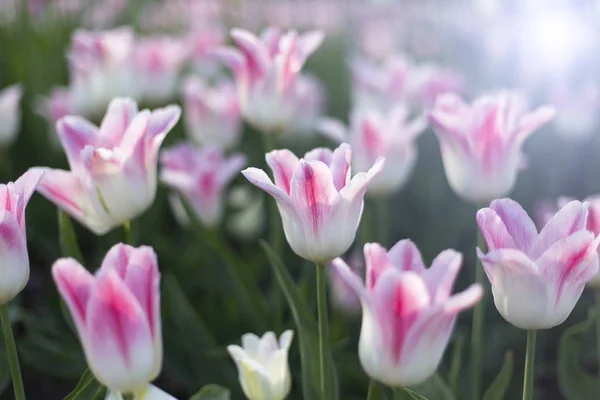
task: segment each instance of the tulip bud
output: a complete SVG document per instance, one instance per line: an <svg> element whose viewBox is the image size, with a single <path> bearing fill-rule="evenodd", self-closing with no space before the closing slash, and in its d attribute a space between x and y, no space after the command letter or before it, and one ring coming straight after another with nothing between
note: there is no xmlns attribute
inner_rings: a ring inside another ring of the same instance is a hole
<svg viewBox="0 0 600 400"><path fill-rule="evenodd" d="M479 210L477 214L477 222L490 252L484 255L480 249L476 250L491 284L495 304L499 312L508 322L522 329L546 329L559 325L568 317L583 291L585 284L595 276L598 270L597 248L600 239L586 229L588 218L587 206L577 201L571 201L559 210L538 233L534 223L519 204L509 199L499 199L492 202L490 207Z"/></svg>
<svg viewBox="0 0 600 400"><path fill-rule="evenodd" d="M433 375L439 364L452 332L458 313L473 306L479 301L483 293L481 286L477 284L458 294L451 295L451 290L462 263L462 255L452 250L445 250L435 258L430 268L425 268L420 252L410 240L401 240L388 251L377 243L365 244L366 283L339 258L330 265L349 286L353 288L361 300L363 315L359 344L359 359L367 375L390 386L409 386L421 383Z"/></svg>
<svg viewBox="0 0 600 400"><path fill-rule="evenodd" d="M526 138L538 128L553 118L555 113L552 107L541 107L531 112L527 112L527 105L524 98L513 92L502 92L494 96L484 96L475 100L472 105L465 104L458 96L449 93L438 96L434 108L429 114L429 118L439 139L442 158L448 182L457 195L465 200L476 204L487 203L493 199L507 195L512 189L516 181L517 174L523 163L522 146Z"/></svg>
<svg viewBox="0 0 600 400"><path fill-rule="evenodd" d="M57 130L72 171L44 168L46 173L38 188L40 193L96 234L101 235L118 226L141 215L153 203L156 192L156 183L158 151L163 140L179 119L180 111L179 106L170 106L153 111L145 110L138 112L136 103L132 99L118 98L113 100L99 128L82 118L75 116L67 116L58 121Z"/></svg>
<svg viewBox="0 0 600 400"><path fill-rule="evenodd" d="M240 383L246 397L250 400L282 400L289 394L291 387L291 378L288 363L288 353L293 337L293 331L288 330L281 335L278 342L274 332L267 332L261 338L251 333L242 336L242 347L230 344L227 348L238 369Z"/></svg>
<svg viewBox="0 0 600 400"><path fill-rule="evenodd" d="M22 89L19 83L6 88L0 92L0 147L5 147L13 143L19 131L21 115L19 104L22 96Z"/></svg>
<svg viewBox="0 0 600 400"><path fill-rule="evenodd" d="M22 175L16 182L0 185L0 202L3 206L3 212L0 224L0 269L2 278L0 280L0 305L4 305L13 299L24 288L28 281L30 268L27 247L25 219L25 208L43 174L41 171L29 171Z"/></svg>
<svg viewBox="0 0 600 400"><path fill-rule="evenodd" d="M144 394L155 393L158 399L171 399L171 397L148 385L161 372L163 352L160 309L159 274L156 255L151 247L143 246L138 248L118 243L107 253L101 267L94 276L72 258L59 259L53 266L52 273L56 285L70 312L78 332L89 368L100 382L109 388L115 399L121 393L129 393L136 394L138 399L145 399Z"/></svg>
<svg viewBox="0 0 600 400"><path fill-rule="evenodd" d="M351 153L349 144L342 144L334 151L322 148L316 149L306 153L303 159L298 159L290 150L276 150L266 154L266 159L274 174L275 185L264 171L256 168L249 168L241 172L249 181L275 198L282 218L285 236L293 251L301 257L314 262L324 263L346 252L354 240L362 212L364 195L368 185L383 168L384 158L378 158L373 166L366 172L360 172L351 179L350 163Z"/></svg>

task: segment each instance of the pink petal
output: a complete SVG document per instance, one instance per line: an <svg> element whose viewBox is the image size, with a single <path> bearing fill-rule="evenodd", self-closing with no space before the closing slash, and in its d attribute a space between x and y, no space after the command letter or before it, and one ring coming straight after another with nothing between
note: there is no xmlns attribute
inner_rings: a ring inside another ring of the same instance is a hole
<svg viewBox="0 0 600 400"><path fill-rule="evenodd" d="M181 115L181 108L176 105L171 105L163 108L155 109L151 114L148 126L146 141L147 141L146 156L146 162L151 165L155 165L159 149L167 134L172 130L179 120Z"/></svg>
<svg viewBox="0 0 600 400"><path fill-rule="evenodd" d="M87 349L86 354L91 368L97 378L111 389L126 392L130 392L144 386L148 381L153 369L154 357L154 347L149 324L142 308L132 293L114 270L102 270L98 276L89 299L87 328L88 326Z"/></svg>
<svg viewBox="0 0 600 400"><path fill-rule="evenodd" d="M228 184L231 180L241 172L242 168L246 165L247 161L245 156L241 154L235 154L221 164L217 172L217 180L220 186L224 186Z"/></svg>
<svg viewBox="0 0 600 400"><path fill-rule="evenodd" d="M453 250L449 249L441 252L433 261L431 267L425 270L422 274L434 303L444 303L450 296L456 278L460 270L463 259L462 254Z"/></svg>
<svg viewBox="0 0 600 400"><path fill-rule="evenodd" d="M342 143L348 141L348 133L347 128L342 122L338 120L333 118L323 117L317 123L316 127L316 131L320 133L328 138L334 142L338 143Z"/></svg>
<svg viewBox="0 0 600 400"><path fill-rule="evenodd" d="M518 248L508 231L506 226L502 220L494 210L490 208L484 208L477 211L476 218L479 229L487 245L489 251L497 250L507 248Z"/></svg>
<svg viewBox="0 0 600 400"><path fill-rule="evenodd" d="M559 210L542 229L540 233L533 243L528 253L531 258L535 259L542 255L550 246L561 239L565 238L570 235L579 230L584 230L586 227L588 211L585 205L578 201L572 201Z"/></svg>
<svg viewBox="0 0 600 400"><path fill-rule="evenodd" d="M522 141L526 139L531 133L554 118L556 114L556 109L552 106L542 106L522 116L519 120L517 131L517 140Z"/></svg>
<svg viewBox="0 0 600 400"><path fill-rule="evenodd" d="M586 282L593 278L598 269L598 265L590 262L596 254L598 244L598 240L594 240L594 234L588 231L581 230L572 234L565 238L559 240L550 246L536 261L543 275L550 285L554 285L556 289L554 301L558 304L564 287L568 285L583 288Z"/></svg>
<svg viewBox="0 0 600 400"><path fill-rule="evenodd" d="M221 62L235 74L239 76L245 70L246 66L246 61L243 54L235 48L225 47L214 49L209 53Z"/></svg>
<svg viewBox="0 0 600 400"><path fill-rule="evenodd" d="M233 28L230 34L234 42L243 53L246 59L246 66L252 79L263 77L266 73L269 61L269 56L265 46L256 36L249 32L238 28Z"/></svg>
<svg viewBox="0 0 600 400"><path fill-rule="evenodd" d="M328 222L328 217L337 198L338 193L333 183L333 178L327 165L319 161L310 161L300 160L299 165L294 172L291 182L290 189L290 197L299 214L302 218L306 229L310 227L316 236L323 229L323 225Z"/></svg>
<svg viewBox="0 0 600 400"><path fill-rule="evenodd" d="M315 148L304 155L303 159L307 161L320 161L330 167L333 157L333 153L330 149L326 148Z"/></svg>
<svg viewBox="0 0 600 400"><path fill-rule="evenodd" d="M537 265L524 253L515 249L502 249L492 251L484 255L477 247L477 254L483 265L487 276L491 284L495 285L494 277L496 273L495 269L500 269L516 277L514 278L518 280L518 276L525 275L538 276L540 275L540 271Z"/></svg>
<svg viewBox="0 0 600 400"><path fill-rule="evenodd" d="M416 245L410 239L405 239L397 242L387 253L387 257L394 266L399 269L405 271L412 271L421 274L425 269L421 254Z"/></svg>
<svg viewBox="0 0 600 400"><path fill-rule="evenodd" d="M284 192L281 188L273 184L271 180L263 170L256 168L248 168L242 171L242 173L251 183L263 190L275 198L279 205L293 210L293 204L288 194Z"/></svg>
<svg viewBox="0 0 600 400"><path fill-rule="evenodd" d="M299 159L290 151L286 149L281 150L275 150L266 154L266 161L272 171L274 176L275 184L288 195L290 194L290 187L293 174L299 164Z"/></svg>
<svg viewBox="0 0 600 400"><path fill-rule="evenodd" d="M77 176L70 172L62 170L45 168L38 168L45 172L37 187L37 191L52 202L58 207L62 209L74 218L85 224L85 215L83 207L86 195L82 184Z"/></svg>
<svg viewBox="0 0 600 400"><path fill-rule="evenodd" d="M377 243L366 243L364 247L364 252L366 271L366 286L369 291L372 291L376 285L379 278L386 269L402 269L402 264L393 264L388 257L386 250L384 247Z"/></svg>
<svg viewBox="0 0 600 400"><path fill-rule="evenodd" d="M94 280L93 275L89 272L75 260L71 258L61 258L55 262L52 268L52 274L54 281L61 296L66 303L69 309L79 333L80 338L87 336L86 327L86 322L88 302L90 297L90 293Z"/></svg>
<svg viewBox="0 0 600 400"><path fill-rule="evenodd" d="M26 172L14 182L13 191L19 196L18 200L18 204L15 215L22 229L25 229L25 223L24 216L25 208L29 200L43 176L45 171L42 169L31 169Z"/></svg>
<svg viewBox="0 0 600 400"><path fill-rule="evenodd" d="M83 118L76 116L66 116L57 121L56 125L56 129L71 168L74 172L81 170L81 154L84 148L89 145L96 146L99 139L98 132L98 128Z"/></svg>
<svg viewBox="0 0 600 400"><path fill-rule="evenodd" d="M330 168L333 178L334 185L337 191L339 191L349 183L351 178L351 168L350 164L351 160L351 150L350 145L343 143L333 151Z"/></svg>
<svg viewBox="0 0 600 400"><path fill-rule="evenodd" d="M111 146L116 146L121 140L131 122L138 112L138 108L136 103L133 99L127 98L114 98L111 102L99 128L99 133Z"/></svg>
<svg viewBox="0 0 600 400"><path fill-rule="evenodd" d="M305 60L316 51L318 47L320 47L325 37L324 32L320 31L309 31L311 32L304 33L299 39L298 47L301 55L301 59Z"/></svg>
<svg viewBox="0 0 600 400"><path fill-rule="evenodd" d="M481 285L477 284L470 285L466 290L449 297L447 301L445 302L444 307L445 312L449 314L457 314L472 307L480 301L483 296L484 291Z"/></svg>
<svg viewBox="0 0 600 400"><path fill-rule="evenodd" d="M0 281L0 304L4 305L15 297L24 288L28 281L30 268L27 247L26 237L15 216L9 212L4 212L0 214L0 275L2 278Z"/></svg>
<svg viewBox="0 0 600 400"><path fill-rule="evenodd" d="M359 298L363 300L367 300L367 293L365 289L365 285L360 277L350 269L350 267L346 264L342 258L338 257L331 261L329 267L334 269L340 279L349 287L354 291Z"/></svg>
<svg viewBox="0 0 600 400"><path fill-rule="evenodd" d="M120 277L120 278L124 280L127 273L127 269L129 262L130 258L132 254L135 249L134 247L123 243L119 243L110 248L110 249L106 254L102 262L100 269L101 270L111 269L116 271Z"/></svg>
<svg viewBox="0 0 600 400"><path fill-rule="evenodd" d="M499 199L492 201L490 206L500 218L504 224L508 232L512 238L517 248L526 252L530 249L537 235L537 230L534 223L523 208L516 202L510 199Z"/></svg>
<svg viewBox="0 0 600 400"><path fill-rule="evenodd" d="M383 157L378 157L374 165L366 172L360 172L355 175L346 186L339 191L339 193L347 202L352 202L358 199L362 200L368 185L372 179L382 171L384 166L385 160Z"/></svg>

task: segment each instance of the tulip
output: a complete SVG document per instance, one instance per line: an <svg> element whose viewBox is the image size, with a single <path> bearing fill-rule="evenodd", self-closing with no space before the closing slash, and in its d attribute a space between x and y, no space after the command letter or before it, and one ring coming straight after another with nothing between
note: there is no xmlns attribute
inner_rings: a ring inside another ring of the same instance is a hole
<svg viewBox="0 0 600 400"><path fill-rule="evenodd" d="M99 128L79 116L67 116L58 121L56 128L72 171L44 168L46 174L37 189L40 193L96 234L101 235L116 227L139 216L153 203L156 192L156 172L159 147L167 134L178 121L180 114L179 106L170 106L153 111L145 110L138 112L136 103L132 99L118 98L112 101Z"/></svg>
<svg viewBox="0 0 600 400"><path fill-rule="evenodd" d="M388 251L377 243L367 243L364 248L366 267L366 284L339 258L332 263L332 267L354 290L361 299L363 314L359 345L359 359L364 370L370 377L387 385L405 387L421 383L433 375L439 364L452 332L458 313L471 307L481 299L483 291L480 285L474 284L461 293L451 295L452 287L462 263L462 255L454 250L445 250L435 258L430 268L425 268L420 252L410 240L401 240Z"/></svg>
<svg viewBox="0 0 600 400"><path fill-rule="evenodd" d="M209 147L197 149L188 144L181 144L172 148L163 151L161 156L162 170L160 178L166 184L180 193L189 204L199 220L208 228L215 228L220 222L222 217L224 203L223 192L227 184L239 173L246 162L245 157L240 153L227 158L219 147Z"/></svg>
<svg viewBox="0 0 600 400"><path fill-rule="evenodd" d="M219 57L234 73L242 115L247 121L265 133L278 134L285 132L293 123L297 112L301 111L298 102L298 80L302 67L306 60L321 44L324 35L320 32L310 32L299 36L294 30L284 34L273 28L267 28L259 38L249 32L239 29L233 29L230 33L237 48L223 48L216 52Z"/></svg>
<svg viewBox="0 0 600 400"><path fill-rule="evenodd" d="M13 299L25 286L29 278L29 262L27 246L25 219L25 208L30 198L43 175L42 171L28 171L13 183L4 184L0 185L0 202L3 206L3 216L0 222L0 245L2 249L0 265L2 272L2 279L0 279L0 305L4 305Z"/></svg>
<svg viewBox="0 0 600 400"><path fill-rule="evenodd" d="M21 115L19 104L22 96L22 87L18 84L14 84L0 91L0 147L5 147L13 143L19 131Z"/></svg>
<svg viewBox="0 0 600 400"><path fill-rule="evenodd" d="M457 95L448 93L438 96L435 107L428 115L438 138L446 176L451 187L457 195L467 201L478 204L485 203L508 194L512 190L523 161L522 145L526 138L538 128L553 118L555 112L552 107L544 106L527 113L526 100L517 93L504 91L492 96L484 96L477 99L470 105L465 104Z"/></svg>
<svg viewBox="0 0 600 400"><path fill-rule="evenodd" d="M141 91L140 95L144 100L153 104L158 104L166 102L170 100L174 97L178 75L184 64L190 56L190 52L187 45L187 42L180 38L170 37L152 37L139 40L134 49L135 69L136 76Z"/></svg>
<svg viewBox="0 0 600 400"><path fill-rule="evenodd" d="M95 116L100 115L114 97L123 96L138 97L139 93L133 62L133 54L135 35L131 28L125 27L106 31L92 32L79 29L74 32L72 39L71 47L68 52L68 56L70 71L70 94L76 113L85 116Z"/></svg>
<svg viewBox="0 0 600 400"><path fill-rule="evenodd" d="M242 336L242 347L230 344L227 348L238 369L240 383L247 398L251 400L282 400L289 394L291 387L291 378L288 363L288 353L293 337L293 331L287 330L280 337L278 342L274 332L267 332L261 338L251 333Z"/></svg>
<svg viewBox="0 0 600 400"><path fill-rule="evenodd" d="M90 369L99 382L106 386L110 392L108 399L119 399L122 393L135 394L137 399L174 399L168 395L148 384L160 374L163 358L159 287L160 277L156 255L152 248L144 246L138 248L118 243L111 248L105 257L99 270L93 275L72 258L63 258L56 261L52 268L52 274L56 285L71 314Z"/></svg>
<svg viewBox="0 0 600 400"><path fill-rule="evenodd" d="M324 134L339 142L349 141L354 151L353 158L353 167L358 171L363 172L368 170L379 156L385 157L386 164L381 173L373 179L366 193L375 196L385 196L397 191L406 183L414 167L417 157L416 139L424 130L427 122L425 118L418 117L411 121L407 122L408 112L407 106L398 103L394 108L384 114L373 110L369 111L354 111L351 117L351 126L349 131L338 121L330 119L323 119L319 127Z"/></svg>
<svg viewBox="0 0 600 400"><path fill-rule="evenodd" d="M361 172L352 178L350 169L351 151L349 144L342 144L334 151L322 148L316 149L306 153L303 159L298 159L289 149L277 150L267 153L266 159L274 175L275 185L263 170L249 167L242 172L249 181L275 198L282 219L285 236L292 250L301 257L319 264L329 261L345 252L353 242L362 212L365 192L369 183L383 170L384 158L378 158L373 166L366 172Z"/></svg>
<svg viewBox="0 0 600 400"><path fill-rule="evenodd" d="M201 145L217 145L226 149L234 147L239 143L241 134L241 116L237 96L234 85L228 81L222 81L215 85L209 87L202 79L195 77L189 77L183 84L183 102L184 120L188 137Z"/></svg>
<svg viewBox="0 0 600 400"><path fill-rule="evenodd" d="M492 202L490 207L479 210L477 214L477 222L490 252L484 255L481 250L477 249L478 254L491 285L495 304L498 310L505 320L517 327L530 330L551 328L560 324L568 317L583 291L584 285L594 277L598 270L598 258L596 252L600 237L595 238L593 233L586 229L588 221L588 205L577 201L570 201L554 215L538 233L534 223L519 204L509 199L499 199Z"/></svg>

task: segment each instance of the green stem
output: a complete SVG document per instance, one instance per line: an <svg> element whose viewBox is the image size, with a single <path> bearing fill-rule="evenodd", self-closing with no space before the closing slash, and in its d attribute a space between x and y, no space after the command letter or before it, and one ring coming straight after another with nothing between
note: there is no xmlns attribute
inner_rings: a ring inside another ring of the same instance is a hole
<svg viewBox="0 0 600 400"><path fill-rule="evenodd" d="M325 267L316 262L317 286L318 322L319 332L319 349L320 383L321 400L328 400L333 398L332 391L330 387L330 383L331 381L329 375L330 372L326 364L326 357L330 356L326 354L325 347L326 341L329 340L329 332L327 306L326 291L326 286Z"/></svg>
<svg viewBox="0 0 600 400"><path fill-rule="evenodd" d="M372 379L370 382L368 390L367 399L368 400L378 400L383 399L383 388L381 384Z"/></svg>
<svg viewBox="0 0 600 400"><path fill-rule="evenodd" d="M523 400L533 400L534 382L535 351L536 343L536 330L527 330L527 345L525 363L524 379L523 390Z"/></svg>
<svg viewBox="0 0 600 400"><path fill-rule="evenodd" d="M476 304L472 321L471 342L471 396L472 400L479 400L481 392L482 369L481 362L481 357L483 330L485 302L485 296L483 296L480 302ZM484 284L484 271L480 261L476 256L475 275L475 282L479 284ZM477 244L480 249L485 252L486 245L482 235L478 229L478 235Z"/></svg>
<svg viewBox="0 0 600 400"><path fill-rule="evenodd" d="M597 354L598 372L599 376L600 374L600 288L596 289L595 304L596 308L595 312L596 332Z"/></svg>
<svg viewBox="0 0 600 400"><path fill-rule="evenodd" d="M133 238L131 220L126 220L123 225L124 235L124 239L126 244L133 245Z"/></svg>
<svg viewBox="0 0 600 400"><path fill-rule="evenodd" d="M13 388L15 397L15 400L25 400L25 394L19 363L15 341L12 330L8 309L8 304L0 305L0 316L6 347L8 362L13 384Z"/></svg>

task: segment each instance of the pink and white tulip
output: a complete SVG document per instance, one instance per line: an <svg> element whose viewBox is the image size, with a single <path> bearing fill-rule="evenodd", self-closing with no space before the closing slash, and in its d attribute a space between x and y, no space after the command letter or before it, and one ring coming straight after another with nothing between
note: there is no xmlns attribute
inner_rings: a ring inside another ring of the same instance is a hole
<svg viewBox="0 0 600 400"><path fill-rule="evenodd" d="M228 80L222 81L212 86L207 85L203 80L197 77L190 77L184 81L182 90L184 119L187 135L199 145L216 145L226 149L234 147L240 142L242 130L242 122L237 95L234 84Z"/></svg>
<svg viewBox="0 0 600 400"><path fill-rule="evenodd" d="M483 96L477 99L470 105L466 104L457 95L448 93L438 96L434 109L429 112L429 119L439 140L446 176L451 187L458 196L469 202L481 204L506 195L513 189L519 169L523 166L522 145L529 135L554 117L555 112L552 107L542 106L528 113L527 101L517 93L505 91L492 96Z"/></svg>
<svg viewBox="0 0 600 400"><path fill-rule="evenodd" d="M288 353L293 337L293 331L289 330L283 333L278 340L273 332L267 332L261 338L251 333L242 336L242 347L235 345L230 345L226 348L238 367L239 380L245 395L249 400L284 400L288 395L291 388L291 377L288 362Z"/></svg>
<svg viewBox="0 0 600 400"><path fill-rule="evenodd" d="M22 95L22 87L18 84L14 84L0 91L0 147L5 147L13 143L19 132L20 122L21 118L20 103Z"/></svg>
<svg viewBox="0 0 600 400"><path fill-rule="evenodd" d="M301 257L313 262L322 263L330 261L346 252L354 240L363 209L365 193L369 184L383 169L384 159L380 157L367 172L360 172L351 178L351 150L349 144L343 144L333 151L323 148L315 149L305 154L304 158L300 159L287 149L272 151L266 154L266 160L274 175L275 184L262 169L248 168L241 172L249 181L275 198L282 219L285 236L292 250Z"/></svg>
<svg viewBox="0 0 600 400"><path fill-rule="evenodd" d="M474 284L461 293L451 295L452 287L462 264L462 255L454 250L445 250L435 258L430 268L425 268L420 252L410 240L401 240L388 251L377 243L367 243L364 248L366 267L366 284L340 259L336 259L331 265L355 291L361 300L363 315L359 344L359 359L367 375L390 386L409 386L421 383L435 373L451 335L458 313L472 307L481 299L483 291L480 285Z"/></svg>
<svg viewBox="0 0 600 400"><path fill-rule="evenodd" d="M397 191L408 181L417 159L417 153L416 138L426 129L427 121L425 117L418 117L410 121L407 120L409 112L406 106L399 104L386 113L381 113L374 110L368 111L354 111L351 117L351 125L348 130L341 122L331 119L323 119L319 128L325 135L338 142L349 141L354 151L352 162L354 169L360 172L365 172L373 165L378 157L385 157L386 164L381 173L370 183L367 194L375 196L385 196Z"/></svg>
<svg viewBox="0 0 600 400"><path fill-rule="evenodd" d="M174 105L152 111L146 110L138 111L137 105L132 99L118 98L112 101L99 128L79 116L67 116L59 120L56 127L70 166L70 171L57 169L43 168L46 172L37 190L56 205L96 234L101 235L118 226L141 215L153 202L156 195L158 151L165 137L177 122L180 116L180 108Z"/></svg>
<svg viewBox="0 0 600 400"><path fill-rule="evenodd" d="M160 179L166 184L180 193L195 213L197 218L207 227L214 228L219 224L222 218L225 199L223 197L225 188L228 184L241 170L246 162L245 156L238 153L227 158L219 147L207 147L200 149L188 144L181 144L172 148L163 151L161 157L162 169Z"/></svg>
<svg viewBox="0 0 600 400"><path fill-rule="evenodd" d="M585 284L595 276L598 270L597 248L600 238L586 229L588 218L588 209L587 205L577 201L570 202L560 209L538 233L534 223L519 204L509 199L499 199L492 202L490 207L479 210L477 214L477 222L489 249L487 255L477 248L478 256L490 281L496 307L505 320L517 327L524 329L546 329L559 325L568 317L583 291Z"/></svg>
<svg viewBox="0 0 600 400"><path fill-rule="evenodd" d="M176 91L177 80L180 72L184 64L188 59L190 55L187 41L182 38L162 36L164 37L149 37L139 40L136 44L134 49L135 69L136 78L140 89L140 96L144 101L154 104L160 104L172 100Z"/></svg>
<svg viewBox="0 0 600 400"><path fill-rule="evenodd" d="M30 268L27 247L25 216L25 207L44 173L40 171L28 171L13 183L0 184L0 202L3 206L0 224L0 247L2 251L0 255L0 270L2 278L0 282L0 305L6 304L22 291L28 281Z"/></svg>
<svg viewBox="0 0 600 400"><path fill-rule="evenodd" d="M139 97L139 88L134 70L133 55L135 36L133 29L126 27L111 30L95 32L87 31L80 29L74 32L70 49L68 55L70 70L70 89L71 98L76 113L82 115L90 117L100 115L114 97L127 96L135 98Z"/></svg>
<svg viewBox="0 0 600 400"><path fill-rule="evenodd" d="M242 115L248 122L267 134L280 134L289 129L299 111L298 98L298 82L302 67L308 58L321 44L324 35L320 32L310 32L300 36L292 30L284 34L273 28L268 28L258 37L247 31L236 29L231 30L231 36L237 48L225 48L217 51L218 56L233 72L236 82Z"/></svg>
<svg viewBox="0 0 600 400"><path fill-rule="evenodd" d="M136 399L142 400L151 393L159 400L174 398L148 384L161 372L163 353L160 302L160 276L156 254L151 247L143 246L136 248L121 243L111 248L105 257L99 270L93 275L73 258L64 258L57 260L52 267L52 273L55 283L71 314L90 369L98 380L110 390L109 399L118 399L122 393L137 395Z"/></svg>

